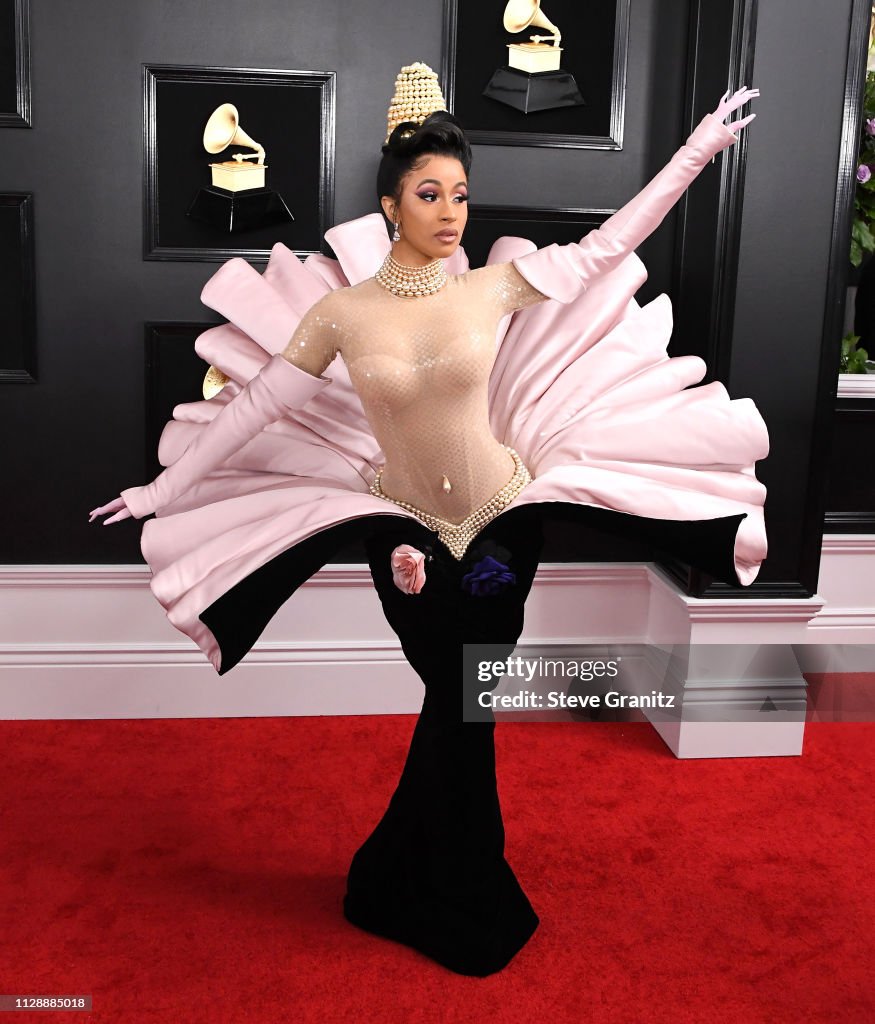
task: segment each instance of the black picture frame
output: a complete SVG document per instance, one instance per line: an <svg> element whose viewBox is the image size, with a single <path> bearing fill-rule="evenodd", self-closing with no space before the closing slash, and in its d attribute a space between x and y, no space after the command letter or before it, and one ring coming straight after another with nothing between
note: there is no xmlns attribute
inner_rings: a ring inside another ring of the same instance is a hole
<svg viewBox="0 0 875 1024"><path fill-rule="evenodd" d="M195 351L195 341L201 333L225 322L161 321L148 321L143 324L145 360L144 366L145 418L144 481L152 481L164 468L158 460L158 449L161 435L166 425L173 417L173 409L177 404L203 400L203 381L209 366ZM368 558L364 540L355 540L339 546L332 556L332 563L367 564Z"/></svg>
<svg viewBox="0 0 875 1024"><path fill-rule="evenodd" d="M599 228L615 211L611 209L534 207L471 204L463 242L471 268L483 266L493 243L502 236L524 237L540 248L555 243L560 245L578 241L591 231ZM656 559L655 547L643 539L615 535L560 508L544 511L549 523L542 553L543 561L585 561L646 562Z"/></svg>
<svg viewBox="0 0 875 1024"><path fill-rule="evenodd" d="M0 194L0 279L3 283L0 289L0 321L4 325L0 335L0 383L32 384L37 382L37 363L33 192L8 192Z"/></svg>
<svg viewBox="0 0 875 1024"><path fill-rule="evenodd" d="M824 530L837 533L867 533L875 531L875 485L871 473L861 472L860 453L873 450L875 443L875 402L868 398L841 397L837 399L832 433L830 470L825 488L825 501Z"/></svg>
<svg viewBox="0 0 875 1024"><path fill-rule="evenodd" d="M322 249L324 232L333 224L335 141L336 75L334 71L266 70L194 66L143 64L144 116L144 259L223 262L237 255L254 263L267 262L273 245L281 241L301 259ZM208 163L229 159L234 152L252 153L252 148L234 145L213 156L203 148L203 133L207 120L217 107L227 102L237 106L240 127L266 150L266 184L283 200L295 219L287 223L270 223L238 233L192 219L186 214L199 190L212 186Z"/></svg>
<svg viewBox="0 0 875 1024"><path fill-rule="evenodd" d="M539 30L535 28L513 35L503 30L503 4L484 4L474 0L444 0L444 19L441 78L449 111L459 118L472 144L482 144L614 150L623 149L625 101L629 40L630 0L592 0L584 5L574 0L548 0L544 11L562 32L562 69L573 73L586 104L525 114L482 94L495 69L506 64L506 43L524 41Z"/></svg>
<svg viewBox="0 0 875 1024"><path fill-rule="evenodd" d="M615 211L611 209L534 207L470 204L463 244L471 268L484 266L490 248L497 239L505 235L523 237L532 241L538 249L554 243L565 244L578 241L590 231L599 228Z"/></svg>
<svg viewBox="0 0 875 1024"><path fill-rule="evenodd" d="M32 114L29 0L0 0L0 127L32 128Z"/></svg>
<svg viewBox="0 0 875 1024"><path fill-rule="evenodd" d="M198 355L195 349L195 341L202 333L216 326L215 322L167 321L149 321L144 323L144 352L145 424L144 479L151 480L164 469L158 460L158 446L163 428L173 417L173 409L180 404L203 400L203 382L210 365Z"/></svg>

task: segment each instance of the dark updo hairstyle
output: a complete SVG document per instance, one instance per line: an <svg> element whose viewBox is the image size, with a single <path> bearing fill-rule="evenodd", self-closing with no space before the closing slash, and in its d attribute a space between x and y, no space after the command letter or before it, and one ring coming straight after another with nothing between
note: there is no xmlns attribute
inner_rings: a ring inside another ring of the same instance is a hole
<svg viewBox="0 0 875 1024"><path fill-rule="evenodd" d="M457 158L463 167L467 178L470 173L472 158L471 147L461 126L454 116L442 109L427 116L421 126L413 122L403 122L395 128L381 150L383 155L378 169L376 186L378 202L382 210L381 200L383 196L390 196L397 201L400 197L401 182L405 175L417 166L423 156L442 155ZM413 134L407 138L401 138L402 133L414 128Z"/></svg>

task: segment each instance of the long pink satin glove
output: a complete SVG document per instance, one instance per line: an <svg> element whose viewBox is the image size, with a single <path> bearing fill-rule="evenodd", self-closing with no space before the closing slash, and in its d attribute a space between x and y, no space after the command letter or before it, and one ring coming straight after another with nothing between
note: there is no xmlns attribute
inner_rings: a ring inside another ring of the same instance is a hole
<svg viewBox="0 0 875 1024"><path fill-rule="evenodd" d="M167 468L148 485L132 487L121 491L121 497L91 512L89 521L106 512L116 512L103 525L133 517L139 519L169 504L210 472L218 467L269 424L283 417L287 411L301 407L331 382L328 378L318 377L291 363L280 354L274 354L260 371L216 416L195 438L177 461Z"/></svg>
<svg viewBox="0 0 875 1024"><path fill-rule="evenodd" d="M594 279L612 270L644 241L659 225L684 192L716 153L738 141L735 131L750 122L755 114L728 126L722 123L727 114L758 94L760 90L742 88L730 97L725 93L714 114L706 114L696 129L663 169L632 200L579 242L561 245L555 243L511 261L527 282L549 297L564 303L570 302Z"/></svg>

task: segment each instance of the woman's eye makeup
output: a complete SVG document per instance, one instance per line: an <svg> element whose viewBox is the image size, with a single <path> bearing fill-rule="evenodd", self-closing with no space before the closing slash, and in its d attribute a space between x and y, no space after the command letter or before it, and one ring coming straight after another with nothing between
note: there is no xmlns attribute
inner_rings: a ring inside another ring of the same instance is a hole
<svg viewBox="0 0 875 1024"><path fill-rule="evenodd" d="M432 201L438 198L438 194L433 191L417 192L418 197L427 201ZM467 202L469 198L468 193L456 193L453 198L456 201Z"/></svg>

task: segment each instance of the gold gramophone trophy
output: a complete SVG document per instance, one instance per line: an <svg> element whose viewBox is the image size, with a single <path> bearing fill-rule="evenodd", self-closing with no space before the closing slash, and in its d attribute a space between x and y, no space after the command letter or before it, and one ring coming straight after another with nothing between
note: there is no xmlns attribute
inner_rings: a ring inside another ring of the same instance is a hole
<svg viewBox="0 0 875 1024"><path fill-rule="evenodd" d="M256 151L252 153L233 153L230 160L211 163L211 187L202 187L187 212L188 216L229 232L239 232L269 225L293 221L294 217L279 194L265 185L265 148L250 138L240 125L237 107L230 103L222 103L209 117L203 133L203 146L208 153L217 154L232 145L244 146ZM245 162L254 158L256 163Z"/></svg>
<svg viewBox="0 0 875 1024"><path fill-rule="evenodd" d="M527 42L508 44L508 64L495 71L483 94L526 114L538 111L585 104L573 75L560 69L562 49L559 45L561 33L540 8L540 0L507 0L502 23L507 32L518 33L534 25L548 31L549 35L532 35Z"/></svg>

